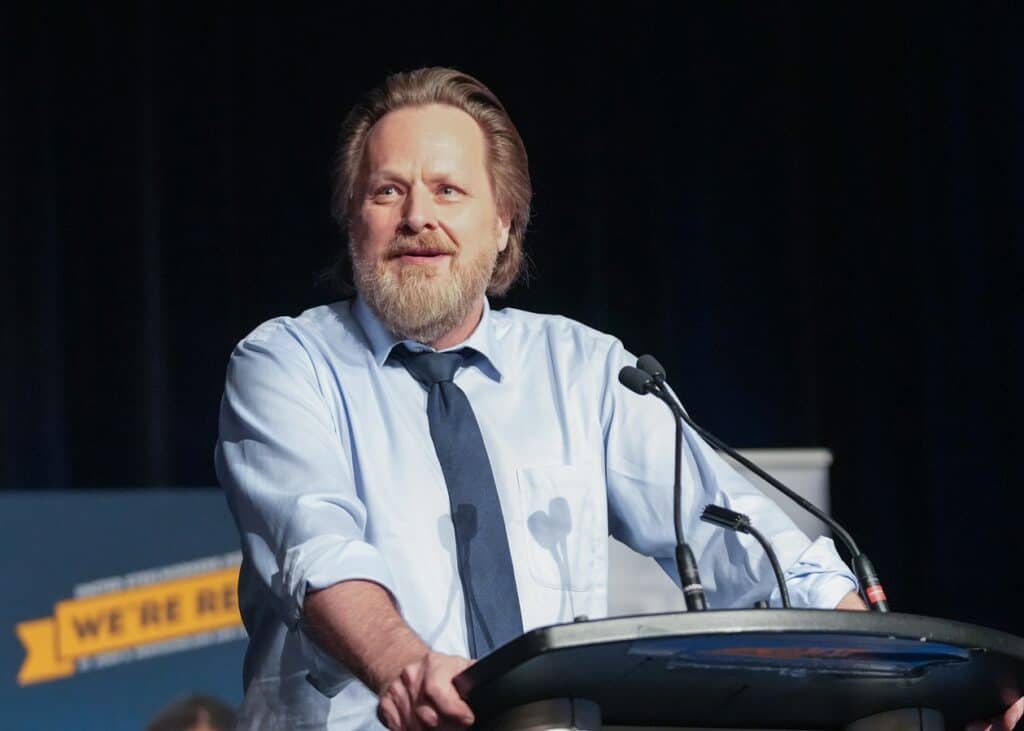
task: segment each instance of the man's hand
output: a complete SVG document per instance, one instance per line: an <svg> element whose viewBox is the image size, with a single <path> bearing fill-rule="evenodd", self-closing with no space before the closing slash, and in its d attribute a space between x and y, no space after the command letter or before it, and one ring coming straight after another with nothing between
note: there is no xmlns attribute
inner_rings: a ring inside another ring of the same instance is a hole
<svg viewBox="0 0 1024 731"><path fill-rule="evenodd" d="M985 721L977 721L969 723L966 728L966 731L1012 731L1018 724L1024 716L1024 698L1018 698L1002 715Z"/></svg>
<svg viewBox="0 0 1024 731"><path fill-rule="evenodd" d="M972 722L967 725L966 731L1012 731L1024 716L1024 698L1018 698L1002 715L985 721L978 721ZM868 608L857 592L851 592L842 599L835 608L841 610L867 610Z"/></svg>
<svg viewBox="0 0 1024 731"><path fill-rule="evenodd" d="M379 695L378 719L393 731L419 731L436 728L446 731L469 727L475 720L471 709L459 695L452 682L453 678L474 662L468 659L432 652L402 619L390 594L380 585L370 581L348 580L306 596L303 612L314 638Z"/></svg>
<svg viewBox="0 0 1024 731"><path fill-rule="evenodd" d="M423 729L461 729L470 726L475 720L472 711L459 694L451 680L474 662L463 658L430 651L419 661L405 666L396 678L379 693L378 719L392 731L419 731Z"/></svg>

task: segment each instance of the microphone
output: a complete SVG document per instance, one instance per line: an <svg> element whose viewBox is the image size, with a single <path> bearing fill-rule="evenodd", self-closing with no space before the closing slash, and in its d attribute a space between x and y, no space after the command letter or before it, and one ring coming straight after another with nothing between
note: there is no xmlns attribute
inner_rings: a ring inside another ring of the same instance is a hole
<svg viewBox="0 0 1024 731"><path fill-rule="evenodd" d="M665 369L652 355L647 354L639 357L637 361L637 368L650 375L659 386L664 386L666 377Z"/></svg>
<svg viewBox="0 0 1024 731"><path fill-rule="evenodd" d="M635 367L627 366L621 369L618 376L621 384L625 386L630 390L640 395L644 395L654 390L654 383L651 376L645 371Z"/></svg>
<svg viewBox="0 0 1024 731"><path fill-rule="evenodd" d="M675 465L673 511L676 542L675 553L676 565L680 575L687 611L702 611L707 609L706 599L693 552L684 539L681 516L681 491L682 447L682 421L671 402L667 400L651 376L639 369L631 366L626 366L619 371L620 383L639 395L652 393L667 404L672 412L676 423Z"/></svg>
<svg viewBox="0 0 1024 731"><path fill-rule="evenodd" d="M884 589L871 561L859 548L850 534L833 519L808 500L801 496L692 420L671 392L666 382L664 369L653 356L645 355L638 359L637 364L651 379L650 389L657 388L660 393L659 397L671 406L674 412L712 446L724 452L777 489L801 507L829 526L835 535L850 553L852 566L861 585L864 597L872 610L885 613L890 610Z"/></svg>
<svg viewBox="0 0 1024 731"><path fill-rule="evenodd" d="M782 604L784 608L791 608L790 599L784 576L775 551L764 535L752 526L751 519L747 515L713 504L709 504L704 508L700 520L731 530L752 535L761 545L768 557L779 587Z"/></svg>

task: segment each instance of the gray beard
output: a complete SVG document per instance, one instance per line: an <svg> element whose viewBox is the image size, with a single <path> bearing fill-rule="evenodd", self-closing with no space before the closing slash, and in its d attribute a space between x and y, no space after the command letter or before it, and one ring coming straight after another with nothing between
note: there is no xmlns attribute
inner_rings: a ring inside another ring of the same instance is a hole
<svg viewBox="0 0 1024 731"><path fill-rule="evenodd" d="M473 259L463 262L455 255L450 261L450 275L435 272L432 267L417 265L406 265L395 275L388 271L383 260L374 262L362 256L355 244L350 244L350 251L356 288L371 309L388 329L398 337L427 344L435 342L461 325L469 317L484 295L491 278L497 257L497 250L485 250Z"/></svg>

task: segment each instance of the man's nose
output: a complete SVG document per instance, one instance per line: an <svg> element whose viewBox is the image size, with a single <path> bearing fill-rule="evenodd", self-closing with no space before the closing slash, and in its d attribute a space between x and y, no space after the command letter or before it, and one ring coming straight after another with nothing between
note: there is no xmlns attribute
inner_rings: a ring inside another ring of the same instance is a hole
<svg viewBox="0 0 1024 731"><path fill-rule="evenodd" d="M402 226L406 233L417 234L425 229L432 230L437 228L436 210L433 199L429 192L424 189L415 187L409 192L404 205Z"/></svg>

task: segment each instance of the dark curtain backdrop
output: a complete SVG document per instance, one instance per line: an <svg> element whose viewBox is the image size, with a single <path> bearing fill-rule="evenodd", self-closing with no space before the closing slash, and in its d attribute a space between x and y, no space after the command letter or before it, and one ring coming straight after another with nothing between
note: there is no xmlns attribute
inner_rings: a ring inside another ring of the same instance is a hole
<svg viewBox="0 0 1024 731"><path fill-rule="evenodd" d="M534 221L527 240L535 276L505 304L568 315L618 335L633 351L658 353L695 417L736 445L832 448L834 507L883 572L895 608L982 622L1023 634L1020 470L1024 253L1024 28L1014 4L895 4L870 10L853 3L643 4L608 16L587 4L558 11L385 6L380 11L323 3L292 10L144 1L133 6L31 3L1 9L3 87L0 102L0 236L3 240L0 482L6 488L191 485L214 484L211 458L224 366L233 344L262 320L329 301L333 293L313 282L343 243L329 216L330 165L339 122L358 94L390 71L427 64L455 65L483 78L506 102L529 148L536 192Z"/></svg>

